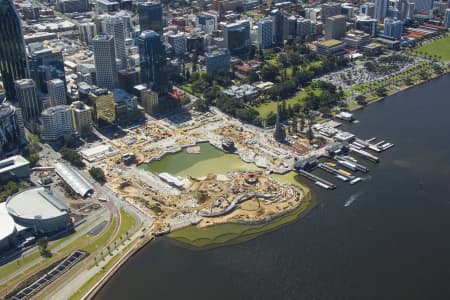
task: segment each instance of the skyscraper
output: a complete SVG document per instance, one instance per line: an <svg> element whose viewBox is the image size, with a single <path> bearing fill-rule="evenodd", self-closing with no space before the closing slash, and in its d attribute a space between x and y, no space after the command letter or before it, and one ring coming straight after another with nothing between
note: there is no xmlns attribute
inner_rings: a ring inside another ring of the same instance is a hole
<svg viewBox="0 0 450 300"><path fill-rule="evenodd" d="M14 7L13 0L0 0L0 71L7 98L15 98L15 88L14 81L16 80L25 78L29 76L25 46L20 18Z"/></svg>
<svg viewBox="0 0 450 300"><path fill-rule="evenodd" d="M250 36L250 25L249 21L242 21L231 24L226 24L223 30L225 48L228 48L231 54L234 55L247 53L249 50L251 45Z"/></svg>
<svg viewBox="0 0 450 300"><path fill-rule="evenodd" d="M147 84L148 88L156 92L161 96L167 94L168 90L168 77L166 63L166 57L165 48L162 42L159 34L152 30L148 30L141 33L137 41L140 58L140 76L142 83Z"/></svg>
<svg viewBox="0 0 450 300"><path fill-rule="evenodd" d="M148 30L152 30L162 34L163 26L163 15L161 3L157 2L145 2L143 3L139 3L137 8L139 19L140 31L142 32Z"/></svg>
<svg viewBox="0 0 450 300"><path fill-rule="evenodd" d="M125 41L126 37L127 29L125 21L122 17L118 16L109 16L109 15L105 17L104 22L105 33L114 37L114 42L116 58L121 60L120 65L122 70L127 67L127 59Z"/></svg>
<svg viewBox="0 0 450 300"><path fill-rule="evenodd" d="M58 105L47 109L42 112L42 121L43 129L41 137L45 140L57 140L65 135L73 133L73 127L71 110L68 105Z"/></svg>
<svg viewBox="0 0 450 300"><path fill-rule="evenodd" d="M0 152L9 150L14 148L18 146L25 137L24 127L23 122L22 116L20 108L16 108L8 103L0 103Z"/></svg>
<svg viewBox="0 0 450 300"><path fill-rule="evenodd" d="M47 82L48 88L48 95L50 99L50 104L51 106L64 105L66 104L66 89L63 81L59 79L52 79L54 80L50 80Z"/></svg>
<svg viewBox="0 0 450 300"><path fill-rule="evenodd" d="M403 31L403 22L399 20L391 18L385 18L384 21L384 35L390 37L398 39L400 39L402 35Z"/></svg>
<svg viewBox="0 0 450 300"><path fill-rule="evenodd" d="M87 45L91 45L92 44L92 40L96 35L97 32L95 23L91 22L82 22L84 23L80 23L79 28L80 35L80 39L83 43Z"/></svg>
<svg viewBox="0 0 450 300"><path fill-rule="evenodd" d="M74 130L81 136L83 137L92 131L93 124L92 113L92 109L81 101L74 101L70 106L72 113L72 118Z"/></svg>
<svg viewBox="0 0 450 300"><path fill-rule="evenodd" d="M272 21L272 41L274 45L281 45L283 42L283 15L282 13L279 9L275 9L270 12L270 14Z"/></svg>
<svg viewBox="0 0 450 300"><path fill-rule="evenodd" d="M375 0L375 18L382 23L387 14L388 8L389 0Z"/></svg>
<svg viewBox="0 0 450 300"><path fill-rule="evenodd" d="M450 28L450 9L446 9L445 12L444 20L443 22L444 26L447 26L445 27Z"/></svg>
<svg viewBox="0 0 450 300"><path fill-rule="evenodd" d="M346 28L346 17L343 15L337 15L326 19L325 28L325 38L328 39L338 39L342 38L345 34Z"/></svg>
<svg viewBox="0 0 450 300"><path fill-rule="evenodd" d="M30 50L30 55L29 59L30 71L31 78L35 81L37 90L43 93L48 93L47 86L47 81L54 79L61 79L65 84L65 78L64 63L62 53L60 50L55 50L44 47L40 45L33 44L29 46Z"/></svg>
<svg viewBox="0 0 450 300"><path fill-rule="evenodd" d="M113 36L109 35L98 35L93 39L94 57L96 73L96 78L97 86L103 88L112 89L116 86L117 82L117 74L115 49L114 40Z"/></svg>
<svg viewBox="0 0 450 300"><path fill-rule="evenodd" d="M263 49L272 47L272 19L269 17L265 18L263 18L258 21L258 42L259 46Z"/></svg>
<svg viewBox="0 0 450 300"><path fill-rule="evenodd" d="M33 120L39 117L42 110L42 106L38 99L36 92L36 85L32 79L23 79L15 81L15 85L16 97L18 101L19 105L22 110L23 118L27 127L31 124Z"/></svg>
<svg viewBox="0 0 450 300"><path fill-rule="evenodd" d="M418 12L422 14L430 15L434 5L434 0L413 0L415 1L411 1L415 4L415 8L416 12Z"/></svg>

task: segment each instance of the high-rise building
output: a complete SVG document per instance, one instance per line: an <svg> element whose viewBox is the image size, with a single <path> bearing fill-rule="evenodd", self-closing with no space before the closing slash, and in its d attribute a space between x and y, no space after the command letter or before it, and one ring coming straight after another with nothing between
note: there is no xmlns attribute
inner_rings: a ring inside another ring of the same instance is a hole
<svg viewBox="0 0 450 300"><path fill-rule="evenodd" d="M223 48L221 49L216 50L206 53L205 54L205 60L206 70L208 74L211 74L217 71L224 70L229 70L230 68L230 53L228 49L227 48Z"/></svg>
<svg viewBox="0 0 450 300"><path fill-rule="evenodd" d="M282 11L278 9L275 9L270 12L270 16L272 20L272 43L277 46L282 45L283 41L283 15Z"/></svg>
<svg viewBox="0 0 450 300"><path fill-rule="evenodd" d="M413 0L415 1L411 1L415 4L415 11L421 14L429 15L432 12L434 4L434 0Z"/></svg>
<svg viewBox="0 0 450 300"><path fill-rule="evenodd" d="M258 24L258 42L259 46L263 49L270 48L272 45L272 18L268 17L266 18L259 19Z"/></svg>
<svg viewBox="0 0 450 300"><path fill-rule="evenodd" d="M218 23L217 19L218 19L217 15L210 13L204 12L197 15L196 23L196 27L197 27L201 28L204 32L208 33L212 33L213 31L217 30L217 23Z"/></svg>
<svg viewBox="0 0 450 300"><path fill-rule="evenodd" d="M35 81L37 90L43 93L48 93L47 86L47 81L54 79L59 79L66 83L65 78L64 63L62 53L60 50L56 50L50 49L45 47L40 44L38 45L34 44L30 46L30 55L29 59L30 69L31 78Z"/></svg>
<svg viewBox="0 0 450 300"><path fill-rule="evenodd" d="M93 124L92 113L93 113L91 107L87 106L87 105L80 101L74 101L70 106L72 114L73 129L79 136L84 137L92 131Z"/></svg>
<svg viewBox="0 0 450 300"><path fill-rule="evenodd" d="M443 24L448 28L450 28L450 9L446 9L445 12Z"/></svg>
<svg viewBox="0 0 450 300"><path fill-rule="evenodd" d="M284 16L283 21L283 39L286 40L292 40L296 37L297 33L297 18L294 16Z"/></svg>
<svg viewBox="0 0 450 300"><path fill-rule="evenodd" d="M93 39L94 57L96 73L96 80L97 86L103 88L112 89L116 86L117 82L117 73L115 49L114 41L114 37L110 35L98 35Z"/></svg>
<svg viewBox="0 0 450 300"><path fill-rule="evenodd" d="M346 30L346 17L343 15L337 15L326 19L325 26L325 38L328 39L338 39L342 38L345 34Z"/></svg>
<svg viewBox="0 0 450 300"><path fill-rule="evenodd" d="M186 37L184 33L182 32L178 32L180 33L173 34L169 34L167 37L168 42L172 47L173 51L176 56L184 55L185 54L187 49L186 46Z"/></svg>
<svg viewBox="0 0 450 300"><path fill-rule="evenodd" d="M80 41L87 45L91 45L92 43L93 38L97 35L97 32L95 23L91 22L82 22L84 23L80 23L79 27L80 37Z"/></svg>
<svg viewBox="0 0 450 300"><path fill-rule="evenodd" d="M408 19L412 19L414 18L415 10L415 3L411 2L409 2L408 5Z"/></svg>
<svg viewBox="0 0 450 300"><path fill-rule="evenodd" d="M140 63L140 76L141 82L147 85L147 87L156 92L161 96L167 95L168 89L168 75L166 65L166 55L165 48L162 42L159 34L152 30L148 30L141 33L137 41L138 49L139 47Z"/></svg>
<svg viewBox="0 0 450 300"><path fill-rule="evenodd" d="M146 113L151 114L158 112L159 100L159 98L158 93L148 89L141 91L141 104L144 109Z"/></svg>
<svg viewBox="0 0 450 300"><path fill-rule="evenodd" d="M21 109L14 106L6 102L0 104L0 152L4 152L15 148L20 145L25 136L24 126L22 116Z"/></svg>
<svg viewBox="0 0 450 300"><path fill-rule="evenodd" d="M118 16L111 16L107 15L103 21L105 30L105 33L114 37L114 42L116 58L120 60L120 69L125 69L127 66L127 61L126 48L125 41L127 37L127 25L122 17Z"/></svg>
<svg viewBox="0 0 450 300"><path fill-rule="evenodd" d="M41 138L48 141L53 141L65 136L73 133L73 126L71 108L67 105L60 105L51 107L43 111L41 115L42 119L42 131Z"/></svg>
<svg viewBox="0 0 450 300"><path fill-rule="evenodd" d="M56 3L56 9L61 12L63 13L84 12L89 11L90 9L89 1L87 0L57 0Z"/></svg>
<svg viewBox="0 0 450 300"><path fill-rule="evenodd" d="M6 97L10 99L15 99L15 85L13 81L29 77L27 58L25 49L24 36L22 30L20 17L15 9L14 4L12 0L0 0L0 72L2 76L3 85L6 93Z"/></svg>
<svg viewBox="0 0 450 300"><path fill-rule="evenodd" d="M36 85L32 79L23 79L15 81L16 98L17 98L19 105L22 110L23 118L26 125L29 126L32 121L36 119L40 116L42 110L42 106L38 99L36 91Z"/></svg>
<svg viewBox="0 0 450 300"><path fill-rule="evenodd" d="M123 69L125 70L120 70L118 73L118 87L128 92L129 93L133 93L134 91L134 86L138 85L139 83L139 73L134 69Z"/></svg>
<svg viewBox="0 0 450 300"><path fill-rule="evenodd" d="M112 124L117 121L117 117L115 107L115 103L113 94L109 91L102 89L98 89L90 92L88 97L89 101L92 105L94 110L94 116L97 123L100 127L103 123L106 124Z"/></svg>
<svg viewBox="0 0 450 300"><path fill-rule="evenodd" d="M228 48L231 54L234 55L247 53L249 50L251 45L250 36L250 25L249 21L241 21L234 23L225 25L223 30L224 40L224 44L226 48Z"/></svg>
<svg viewBox="0 0 450 300"><path fill-rule="evenodd" d="M371 17L373 18L375 15L375 4L370 2L363 3L365 4L360 5L360 15Z"/></svg>
<svg viewBox="0 0 450 300"><path fill-rule="evenodd" d="M342 13L341 10L341 4L339 3L335 3L331 2L329 3L324 3L321 8L321 20L324 21L329 18L334 16L339 15Z"/></svg>
<svg viewBox="0 0 450 300"><path fill-rule="evenodd" d="M54 80L50 80L47 82L48 88L48 95L50 99L50 104L51 106L64 105L66 104L66 89L65 85L63 81L59 79L52 79Z"/></svg>
<svg viewBox="0 0 450 300"><path fill-rule="evenodd" d="M389 0L375 0L375 17L379 22L383 22L383 21L387 14L389 4Z"/></svg>
<svg viewBox="0 0 450 300"><path fill-rule="evenodd" d="M163 16L162 7L161 3L157 2L145 2L141 3L138 3L137 8L139 19L140 30L141 32L149 30L155 31L161 34L163 30Z"/></svg>
<svg viewBox="0 0 450 300"><path fill-rule="evenodd" d="M401 39L401 38L403 31L403 22L400 20L395 19L391 18L385 18L384 21L384 35L390 37L397 39Z"/></svg>
<svg viewBox="0 0 450 300"><path fill-rule="evenodd" d="M297 21L297 36L302 39L312 34L312 23L310 19L302 18L298 18Z"/></svg>
<svg viewBox="0 0 450 300"><path fill-rule="evenodd" d="M405 21L408 17L408 1L406 0L398 0L397 3L397 8L399 12L399 19L403 21Z"/></svg>

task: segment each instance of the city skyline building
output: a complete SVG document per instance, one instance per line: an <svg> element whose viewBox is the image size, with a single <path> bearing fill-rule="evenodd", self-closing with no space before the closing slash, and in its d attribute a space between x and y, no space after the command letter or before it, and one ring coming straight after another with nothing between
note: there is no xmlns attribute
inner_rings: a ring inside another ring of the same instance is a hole
<svg viewBox="0 0 450 300"><path fill-rule="evenodd" d="M41 139L49 141L54 141L67 135L73 133L73 129L72 114L70 107L67 105L58 105L49 108L43 111L41 115L42 119L42 130Z"/></svg>
<svg viewBox="0 0 450 300"><path fill-rule="evenodd" d="M112 89L116 86L117 82L117 74L116 59L114 39L113 35L97 35L93 40L94 55L94 59L96 72L96 80L97 86L103 88Z"/></svg>
<svg viewBox="0 0 450 300"><path fill-rule="evenodd" d="M12 0L0 0L0 71L7 99L15 99L15 85L14 81L30 77L25 47L24 36L22 29L20 17L15 8Z"/></svg>
<svg viewBox="0 0 450 300"><path fill-rule="evenodd" d="M116 58L120 60L120 69L126 69L128 64L127 65L127 61L126 48L125 41L127 37L127 25L122 17L118 16L106 16L103 22L105 30L105 33L114 37L114 43Z"/></svg>
<svg viewBox="0 0 450 300"><path fill-rule="evenodd" d="M66 104L66 89L65 85L63 81L59 79L52 79L54 80L50 80L47 82L48 90L48 95L50 99L50 104L51 106L64 105Z"/></svg>
<svg viewBox="0 0 450 300"><path fill-rule="evenodd" d="M390 0L375 0L375 17L379 22L383 22L383 21L386 16L388 11L389 1Z"/></svg>
<svg viewBox="0 0 450 300"><path fill-rule="evenodd" d="M0 152L5 152L13 149L20 145L25 138L25 134L22 113L20 108L16 107L11 104L7 102L2 102L4 103L0 103Z"/></svg>
<svg viewBox="0 0 450 300"><path fill-rule="evenodd" d="M258 45L263 49L270 48L272 45L272 28L273 24L272 23L272 19L269 17L265 17L267 18L263 18L258 21Z"/></svg>
<svg viewBox="0 0 450 300"><path fill-rule="evenodd" d="M71 111L72 115L73 129L79 136L84 137L91 132L93 127L92 108L85 104L81 101L74 101L70 106Z"/></svg>
<svg viewBox="0 0 450 300"><path fill-rule="evenodd" d="M141 32L149 30L152 30L160 34L162 33L163 27L163 17L162 6L160 2L148 1L150 2L142 2L137 4L137 9L139 21L140 29Z"/></svg>
<svg viewBox="0 0 450 300"><path fill-rule="evenodd" d="M33 121L40 117L42 109L42 105L39 101L37 95L35 82L31 79L20 79L15 82L16 95L18 103L22 111L23 119L25 124L29 127Z"/></svg>
<svg viewBox="0 0 450 300"><path fill-rule="evenodd" d="M29 57L30 73L31 77L35 82L37 91L44 93L48 93L47 85L47 81L54 79L60 79L66 84L63 56L61 50L56 50L48 48L39 43L34 43L29 45L29 51L30 55Z"/></svg>
<svg viewBox="0 0 450 300"><path fill-rule="evenodd" d="M390 37L397 39L401 39L403 31L403 22L400 20L392 18L385 18L384 21L384 35Z"/></svg>
<svg viewBox="0 0 450 300"><path fill-rule="evenodd" d="M142 83L147 85L148 88L156 92L161 96L165 96L168 91L168 78L166 56L165 48L158 33L151 30L143 31L137 40L137 44L139 49L140 63L140 79Z"/></svg>
<svg viewBox="0 0 450 300"><path fill-rule="evenodd" d="M225 25L223 31L224 39L224 43L225 47L229 49L230 53L233 55L246 54L249 50L251 45L250 34L250 25L249 21L243 20L238 22L230 24Z"/></svg>
<svg viewBox="0 0 450 300"><path fill-rule="evenodd" d="M325 39L339 39L345 36L346 28L346 17L343 15L337 15L326 19L325 26Z"/></svg>

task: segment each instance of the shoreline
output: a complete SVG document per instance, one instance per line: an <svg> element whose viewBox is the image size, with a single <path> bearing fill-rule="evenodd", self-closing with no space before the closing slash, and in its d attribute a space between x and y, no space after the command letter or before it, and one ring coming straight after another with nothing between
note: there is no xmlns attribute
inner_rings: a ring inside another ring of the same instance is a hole
<svg viewBox="0 0 450 300"><path fill-rule="evenodd" d="M301 189L304 197L298 206L293 209L286 211L280 213L267 219L252 221L229 222L218 224L214 224L201 228L194 225L189 225L170 232L167 236L173 241L181 246L193 249L200 250L208 249L235 244L242 243L257 237L262 234L276 230L285 225L299 220L303 217L317 205L317 201L313 197L310 189L305 187Z"/></svg>
<svg viewBox="0 0 450 300"><path fill-rule="evenodd" d="M244 230L239 233L232 233L227 236L226 231L221 235L216 235L216 239L199 238L192 240L179 236L174 238L174 233L179 232L187 228L191 228L196 226L191 225L178 229L167 235L173 243L185 247L199 251L219 247L237 244L251 240L261 235L278 229L285 225L301 220L305 216L317 205L317 200L312 195L310 190L305 191L305 198L298 207L277 218L271 220L257 225L253 225L232 223L217 224L203 228L197 228L197 230L209 230L213 228L225 227L229 225L247 227L247 229L243 228ZM136 254L151 242L156 238L152 238L147 241L136 246L119 259L111 268L105 276L100 279L88 293L84 295L81 299L92 299L103 287L107 282L121 267L128 259ZM367 104L371 104L385 99L386 97L395 95L412 88L420 86L449 74L450 71L438 75L410 86L405 87L392 94L373 100ZM202 240L208 242L201 246L196 246L194 242ZM365 108L359 105L350 111L354 111ZM183 150L187 146L183 146L175 153ZM210 141L204 140L200 142L208 142L214 146ZM225 235L225 241L221 240ZM169 151L164 154L170 154Z"/></svg>
<svg viewBox="0 0 450 300"><path fill-rule="evenodd" d="M364 109L365 106L378 102L385 99L387 97L393 96L413 88L418 87L422 85L430 82L434 80L450 74L450 70L434 76L426 80L420 81L419 83L408 86L405 87L400 89L396 92L392 94L377 98L369 102L366 103L368 104L363 106L358 104L357 106L349 110L349 111L353 112L359 110Z"/></svg>

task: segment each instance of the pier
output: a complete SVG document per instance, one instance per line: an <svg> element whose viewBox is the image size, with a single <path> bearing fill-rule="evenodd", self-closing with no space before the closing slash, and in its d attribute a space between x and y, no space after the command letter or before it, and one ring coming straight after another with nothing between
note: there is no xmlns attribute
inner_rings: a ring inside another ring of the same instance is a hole
<svg viewBox="0 0 450 300"><path fill-rule="evenodd" d="M340 160L345 161L355 166L357 170L362 172L365 173L369 172L369 168L361 164L359 164L357 160L348 157L342 156L337 156L336 159Z"/></svg>
<svg viewBox="0 0 450 300"><path fill-rule="evenodd" d="M301 175L312 181L317 185L323 188L327 189L331 189L331 190L336 188L336 185L311 173L301 169L297 172Z"/></svg>
<svg viewBox="0 0 450 300"><path fill-rule="evenodd" d="M343 170L340 170L332 167L328 165L323 163L319 163L318 167L323 170L329 173L346 182L350 180L354 179L354 176L346 174Z"/></svg>
<svg viewBox="0 0 450 300"><path fill-rule="evenodd" d="M379 158L366 151L359 149L356 148L352 146L350 146L349 151L356 154L357 155L370 161L377 163L379 162Z"/></svg>

